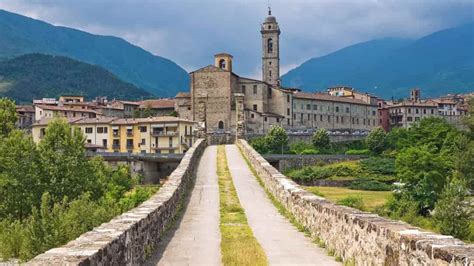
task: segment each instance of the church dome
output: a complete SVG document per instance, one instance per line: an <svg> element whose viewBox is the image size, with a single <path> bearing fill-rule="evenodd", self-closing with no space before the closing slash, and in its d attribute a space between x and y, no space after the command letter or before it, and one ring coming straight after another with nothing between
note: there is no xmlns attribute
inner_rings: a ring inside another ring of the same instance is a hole
<svg viewBox="0 0 474 266"><path fill-rule="evenodd" d="M269 16L265 19L264 23L276 23L276 18L273 16Z"/></svg>

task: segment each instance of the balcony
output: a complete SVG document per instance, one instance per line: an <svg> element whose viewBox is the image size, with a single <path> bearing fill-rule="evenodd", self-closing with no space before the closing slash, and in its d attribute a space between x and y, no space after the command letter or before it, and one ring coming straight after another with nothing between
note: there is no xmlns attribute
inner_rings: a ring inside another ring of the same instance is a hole
<svg viewBox="0 0 474 266"><path fill-rule="evenodd" d="M133 149L133 144L127 144L126 147L126 149L131 150Z"/></svg>
<svg viewBox="0 0 474 266"><path fill-rule="evenodd" d="M178 132L167 132L157 131L153 131L152 130L151 135L154 137L169 136L167 137L173 136L177 136L178 134Z"/></svg>
<svg viewBox="0 0 474 266"><path fill-rule="evenodd" d="M120 144L113 144L112 147L112 149L116 150L120 150Z"/></svg>

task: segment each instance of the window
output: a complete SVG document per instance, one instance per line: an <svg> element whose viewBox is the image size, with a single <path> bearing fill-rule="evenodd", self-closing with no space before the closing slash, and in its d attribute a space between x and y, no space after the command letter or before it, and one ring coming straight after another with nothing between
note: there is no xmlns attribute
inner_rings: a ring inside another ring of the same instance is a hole
<svg viewBox="0 0 474 266"><path fill-rule="evenodd" d="M253 85L253 94L257 94L257 85Z"/></svg>
<svg viewBox="0 0 474 266"><path fill-rule="evenodd" d="M306 109L309 110L311 109L311 105L309 104L307 104Z"/></svg>
<svg viewBox="0 0 474 266"><path fill-rule="evenodd" d="M431 110L431 114L434 114L434 110L432 108Z"/></svg>
<svg viewBox="0 0 474 266"><path fill-rule="evenodd" d="M113 142L113 148L116 149L120 149L120 141L118 139L114 139Z"/></svg>
<svg viewBox="0 0 474 266"><path fill-rule="evenodd" d="M417 108L415 110L417 115L419 113L419 109Z"/></svg>
<svg viewBox="0 0 474 266"><path fill-rule="evenodd" d="M352 116L352 124L354 124L355 120Z"/></svg>
<svg viewBox="0 0 474 266"><path fill-rule="evenodd" d="M85 129L85 133L89 134L93 133L93 128L91 127L86 127Z"/></svg>
<svg viewBox="0 0 474 266"><path fill-rule="evenodd" d="M339 123L339 116L336 116L336 123Z"/></svg>
<svg viewBox="0 0 474 266"><path fill-rule="evenodd" d="M296 114L293 114L293 119L296 119Z"/></svg>
<svg viewBox="0 0 474 266"><path fill-rule="evenodd" d="M272 90L269 86L268 89L268 93L267 93L269 98L272 98Z"/></svg>
<svg viewBox="0 0 474 266"><path fill-rule="evenodd" d="M415 121L419 121L420 119L420 117L415 117Z"/></svg>
<svg viewBox="0 0 474 266"><path fill-rule="evenodd" d="M267 41L267 53L273 53L273 42L272 38L269 38Z"/></svg>
<svg viewBox="0 0 474 266"><path fill-rule="evenodd" d="M287 113L288 117L290 114L290 110L291 109L287 108Z"/></svg>
<svg viewBox="0 0 474 266"><path fill-rule="evenodd" d="M328 114L327 118L327 122L331 122L330 116Z"/></svg>
<svg viewBox="0 0 474 266"><path fill-rule="evenodd" d="M173 147L173 137L169 137L169 146L170 148ZM224 123L222 121L218 122L221 123L221 122Z"/></svg>
<svg viewBox="0 0 474 266"><path fill-rule="evenodd" d="M341 115L341 123L344 123L344 119Z"/></svg>
<svg viewBox="0 0 474 266"><path fill-rule="evenodd" d="M287 101L289 104L290 100L290 95L288 93L287 97Z"/></svg>
<svg viewBox="0 0 474 266"><path fill-rule="evenodd" d="M323 119L323 115L320 115L320 120L322 123Z"/></svg>
<svg viewBox="0 0 474 266"><path fill-rule="evenodd" d="M346 113L350 113L350 108L348 107L346 107Z"/></svg>
<svg viewBox="0 0 474 266"><path fill-rule="evenodd" d="M220 129L224 129L224 122L223 121L219 121L218 124L218 128Z"/></svg>
<svg viewBox="0 0 474 266"><path fill-rule="evenodd" d="M339 107L336 106L335 108L336 112L339 112Z"/></svg>
<svg viewBox="0 0 474 266"><path fill-rule="evenodd" d="M272 73L270 69L269 71L269 77L271 78L272 77Z"/></svg>
<svg viewBox="0 0 474 266"><path fill-rule="evenodd" d="M102 146L105 148L107 148L107 139L102 139Z"/></svg>
<svg viewBox="0 0 474 266"><path fill-rule="evenodd" d="M304 110L304 104L301 104L301 110Z"/></svg>
<svg viewBox="0 0 474 266"><path fill-rule="evenodd" d="M219 68L224 69L226 68L226 61L223 59L222 58L219 62Z"/></svg>
<svg viewBox="0 0 474 266"><path fill-rule="evenodd" d="M365 122L365 117L363 120L363 125L365 125L366 121Z"/></svg>
<svg viewBox="0 0 474 266"><path fill-rule="evenodd" d="M317 121L317 116L318 115L314 114L314 119L313 117L314 121Z"/></svg>
<svg viewBox="0 0 474 266"><path fill-rule="evenodd" d="M372 111L372 115L375 116L376 115L376 111L374 111L376 110Z"/></svg>
<svg viewBox="0 0 474 266"><path fill-rule="evenodd" d="M254 118L254 114L251 114L251 118L253 119Z"/></svg>
<svg viewBox="0 0 474 266"><path fill-rule="evenodd" d="M257 106L258 108L257 104L254 104L253 106L253 110L256 111L258 110Z"/></svg>
<svg viewBox="0 0 474 266"><path fill-rule="evenodd" d="M288 117L287 122L287 124L290 125L290 119Z"/></svg>
<svg viewBox="0 0 474 266"><path fill-rule="evenodd" d="M317 105L313 105L313 110L317 110Z"/></svg>
<svg viewBox="0 0 474 266"><path fill-rule="evenodd" d="M146 142L145 138L142 138L141 141L142 142L139 144L144 145L146 144Z"/></svg>
<svg viewBox="0 0 474 266"><path fill-rule="evenodd" d="M426 114L426 109L423 109L423 114Z"/></svg>
<svg viewBox="0 0 474 266"><path fill-rule="evenodd" d="M279 123L280 122L279 118L276 118L276 122Z"/></svg>
<svg viewBox="0 0 474 266"><path fill-rule="evenodd" d="M272 65L272 62L270 60L269 65Z"/></svg>
<svg viewBox="0 0 474 266"><path fill-rule="evenodd" d="M267 120L267 117L264 117L264 121L267 122L268 118Z"/></svg>
<svg viewBox="0 0 474 266"><path fill-rule="evenodd" d="M132 136L133 134L133 133L132 129L128 128L127 128L126 132L127 136Z"/></svg>
<svg viewBox="0 0 474 266"><path fill-rule="evenodd" d="M147 127L145 126L140 126L140 132L145 133L147 132Z"/></svg>
<svg viewBox="0 0 474 266"><path fill-rule="evenodd" d="M87 143L90 143L88 144L92 143L91 139L87 139Z"/></svg>
<svg viewBox="0 0 474 266"><path fill-rule="evenodd" d="M310 114L307 114L308 120L309 121L311 119Z"/></svg>
<svg viewBox="0 0 474 266"><path fill-rule="evenodd" d="M244 85L242 85L241 89L242 87L242 93L245 94L246 92L246 86Z"/></svg>
<svg viewBox="0 0 474 266"><path fill-rule="evenodd" d="M103 129L105 128L101 127L97 127L97 133L103 133Z"/></svg>
<svg viewBox="0 0 474 266"><path fill-rule="evenodd" d="M127 149L132 149L133 147L133 139L127 139L126 144Z"/></svg>

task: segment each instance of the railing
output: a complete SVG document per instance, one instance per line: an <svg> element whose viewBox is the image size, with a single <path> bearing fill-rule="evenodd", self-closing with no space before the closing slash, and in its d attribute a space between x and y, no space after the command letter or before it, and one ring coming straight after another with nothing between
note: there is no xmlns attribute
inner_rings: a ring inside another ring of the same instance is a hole
<svg viewBox="0 0 474 266"><path fill-rule="evenodd" d="M113 144L112 147L112 149L120 149L120 144Z"/></svg>
<svg viewBox="0 0 474 266"><path fill-rule="evenodd" d="M164 136L177 136L178 134L178 132L153 132L152 130L151 135L155 137Z"/></svg>

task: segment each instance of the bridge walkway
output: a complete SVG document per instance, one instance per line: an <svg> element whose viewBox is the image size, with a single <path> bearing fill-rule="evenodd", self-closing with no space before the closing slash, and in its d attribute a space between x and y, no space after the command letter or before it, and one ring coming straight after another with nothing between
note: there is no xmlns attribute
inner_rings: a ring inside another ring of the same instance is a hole
<svg viewBox="0 0 474 266"><path fill-rule="evenodd" d="M219 194L216 169L217 146L210 146L206 148L198 166L195 184L182 215L175 223L174 228L167 232L160 242L157 250L146 265L221 265L220 248L219 211Z"/></svg>
<svg viewBox="0 0 474 266"><path fill-rule="evenodd" d="M226 152L228 164L239 199L245 211L249 224L252 229L255 236L266 253L270 265L342 265L334 260L334 258L327 255L327 251L312 243L310 238L305 237L303 233L298 231L286 218L282 216L268 198L264 190L260 185L250 170L241 154L235 145L226 145Z"/></svg>
<svg viewBox="0 0 474 266"><path fill-rule="evenodd" d="M157 250L145 265L221 265L219 219L219 194L216 169L217 146L209 146L205 150L198 167L196 182L182 215L171 230L169 230L160 242ZM227 161L240 202L244 209L250 226L256 238L266 253L270 265L340 265L331 257L327 255L325 250L320 248L300 232L277 211L248 167L235 145L226 145Z"/></svg>

